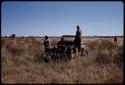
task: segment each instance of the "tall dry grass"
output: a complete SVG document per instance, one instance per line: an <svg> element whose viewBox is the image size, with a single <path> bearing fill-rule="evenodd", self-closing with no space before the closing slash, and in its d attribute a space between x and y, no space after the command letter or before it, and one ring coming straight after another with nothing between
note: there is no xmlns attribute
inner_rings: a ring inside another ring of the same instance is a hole
<svg viewBox="0 0 125 85"><path fill-rule="evenodd" d="M1 38L1 79L2 83L17 84L25 84L23 83L32 84L36 83L39 84L52 83L52 84L56 83L79 84L77 83L88 84L103 84L107 83L116 84L121 84L123 81L123 51L122 53L123 49L122 50L123 45L114 44L113 42L105 40L93 40L87 43L89 54L88 56L80 57L82 58L77 58L72 61L64 62L57 62L59 63L53 62L47 63L43 62L43 63L34 62L35 59L39 59L41 58L36 58L41 56L43 52L43 48L42 46L43 42L42 39L38 40L34 38L30 38L20 39L16 38L14 39L6 38L8 39ZM54 40L52 40L52 46L55 47L58 41Z"/></svg>

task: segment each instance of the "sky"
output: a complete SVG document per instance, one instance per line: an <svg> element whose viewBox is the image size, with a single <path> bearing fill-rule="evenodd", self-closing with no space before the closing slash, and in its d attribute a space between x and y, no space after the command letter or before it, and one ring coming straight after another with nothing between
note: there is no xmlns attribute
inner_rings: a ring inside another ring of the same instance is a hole
<svg viewBox="0 0 125 85"><path fill-rule="evenodd" d="M70 1L40 1L28 1L30 2L22 1L4 1L3 3L2 1L1 12L1 35L4 36L10 36L11 34L15 34L18 36L46 36L44 35L53 36L71 35L75 35L76 31L76 26L79 25L82 32L82 36L95 36L93 35L102 36L107 36L122 35L123 37L123 29L124 31L123 25L124 21L123 23L124 16L123 18L124 12L124 6L123 2L117 1L87 1L74 1L76 2Z"/></svg>

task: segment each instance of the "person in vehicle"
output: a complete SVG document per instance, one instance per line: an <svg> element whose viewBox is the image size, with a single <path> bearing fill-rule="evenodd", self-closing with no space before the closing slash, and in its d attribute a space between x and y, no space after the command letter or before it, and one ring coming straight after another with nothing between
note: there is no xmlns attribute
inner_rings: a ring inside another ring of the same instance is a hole
<svg viewBox="0 0 125 85"><path fill-rule="evenodd" d="M61 39L57 44L58 49L60 49L63 53L65 50L66 42L65 42L63 37L61 37Z"/></svg>

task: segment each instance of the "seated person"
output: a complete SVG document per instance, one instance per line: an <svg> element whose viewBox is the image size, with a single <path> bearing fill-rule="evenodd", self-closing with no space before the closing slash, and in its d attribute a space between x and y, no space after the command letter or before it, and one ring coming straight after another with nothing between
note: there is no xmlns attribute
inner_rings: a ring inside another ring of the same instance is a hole
<svg viewBox="0 0 125 85"><path fill-rule="evenodd" d="M65 50L65 48L66 42L65 42L63 37L61 37L61 40L57 43L58 49L59 49L64 52Z"/></svg>

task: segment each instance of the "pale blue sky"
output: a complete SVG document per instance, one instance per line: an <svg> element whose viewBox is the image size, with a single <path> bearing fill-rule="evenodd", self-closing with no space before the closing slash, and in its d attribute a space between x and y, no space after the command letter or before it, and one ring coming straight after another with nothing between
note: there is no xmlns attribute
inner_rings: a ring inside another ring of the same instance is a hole
<svg viewBox="0 0 125 85"><path fill-rule="evenodd" d="M46 2L40 1L42 2L38 1L37 2L33 1L28 2L24 1L17 2L11 1L12 2L7 1L6 2L2 2L2 6L1 8L2 12L1 19L2 17L1 28L2 36L8 36L14 33L15 34L18 36L46 36L44 35L53 36L71 35L75 35L76 30L76 26L79 25L83 33L83 36L91 36L95 35L106 36L123 35L123 21L124 17L123 15L124 11L123 7L123 3L119 1L97 1L93 2L89 1L90 2L84 1L75 2L71 1L70 2L66 1L58 1L60 2L54 1L53 2L47 1Z"/></svg>

